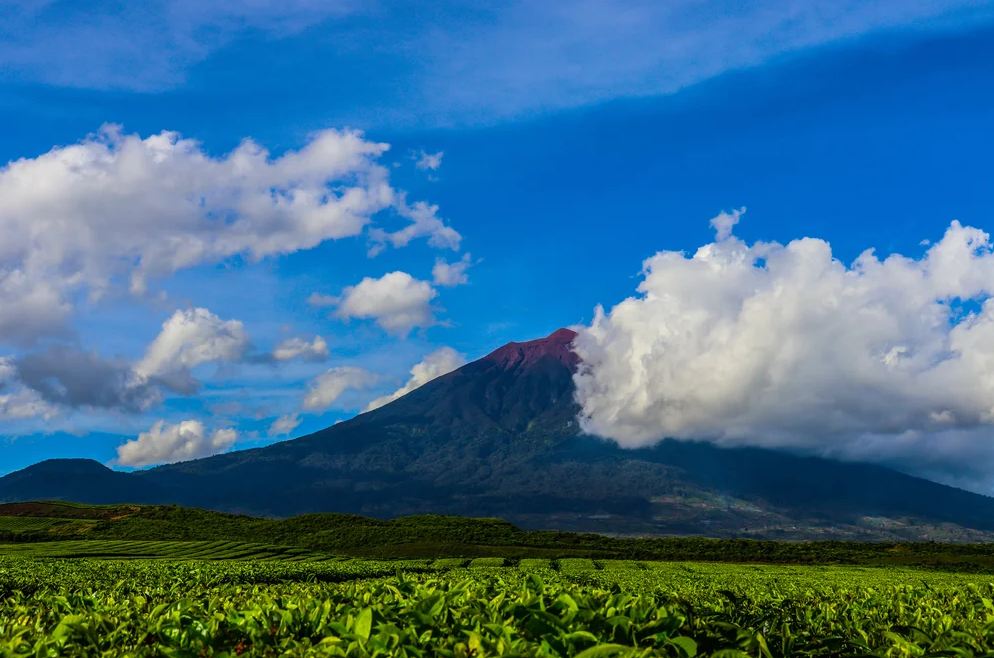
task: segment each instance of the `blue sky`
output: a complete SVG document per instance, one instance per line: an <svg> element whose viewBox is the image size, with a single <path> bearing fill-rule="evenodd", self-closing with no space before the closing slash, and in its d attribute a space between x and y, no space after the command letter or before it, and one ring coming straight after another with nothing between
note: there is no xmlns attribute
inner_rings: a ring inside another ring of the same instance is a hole
<svg viewBox="0 0 994 658"><path fill-rule="evenodd" d="M431 244L433 232L370 256L374 227L403 228L410 219L387 207L356 235L284 248L257 259L238 249L151 274L145 291L131 292L118 269L107 287L59 281L58 293L67 307L61 332L0 335L0 357L8 358L7 403L0 471L9 471L48 457L85 456L126 468L182 456L180 440L197 454L263 444L323 428L406 384L411 367L445 347L471 360L508 341L540 337L561 326L592 323L596 304L609 308L637 291L643 260L660 251L692 252L715 238L709 220L722 211L748 207L734 233L747 243L814 236L830 242L835 257L848 264L867 248L919 258L953 221L990 230L994 184L994 5L987 3L797 3L787 16L771 2L740 9L733 3L674 3L664 11L640 2L581 2L558 5L511 3L485 9L471 3L310 4L304 1L213 10L182 2L144 4L140 10L107 3L85 14L56 2L6 3L0 11L0 161L35 160L50 150L83 143L108 123L142 139L169 130L196 141L202 157L223 159L247 137L269 150L271 159L306 147L321 130L359 129L367 141L391 146L374 160L406 199L438 205L437 217L461 236L458 246ZM181 368L153 373L154 389L141 404L91 403L65 393L66 377L31 355L87 353L124 378L133 376L170 317L203 308L232 343ZM430 315L384 330L386 311L343 313L348 288L401 271L435 295L412 312ZM957 480L940 458L886 452L880 460ZM328 350L281 360L272 356L282 340L323 338ZM303 402L323 374L333 370L343 391L326 404ZM445 286L432 278L437 258L453 264L466 257L466 282ZM122 459L115 449L141 435L153 458ZM46 221L45 210L23 202L19 223ZM288 434L269 433L280 416L300 421ZM417 166L423 154L443 153L438 169ZM25 309L9 301L2 313L20 317ZM5 272L24 266L23 258L0 263ZM335 299L322 306L307 302L314 293ZM107 212L129 223L128 207ZM86 256L103 257L98 244Z"/></svg>

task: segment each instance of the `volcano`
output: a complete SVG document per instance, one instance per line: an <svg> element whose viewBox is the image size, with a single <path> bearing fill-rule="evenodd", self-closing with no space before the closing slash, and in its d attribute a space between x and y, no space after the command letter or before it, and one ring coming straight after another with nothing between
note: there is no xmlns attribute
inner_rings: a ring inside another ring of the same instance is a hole
<svg viewBox="0 0 994 658"><path fill-rule="evenodd" d="M0 478L0 501L63 499L95 503L169 503L269 516L286 516L311 512L342 512L384 517L423 513L500 517L525 527L627 534L694 534L738 537L975 540L994 538L994 499L873 465L848 463L763 449L721 448L705 443L666 440L650 449L626 450L609 441L581 433L572 377L579 362L570 346L576 334L563 328L543 339L510 344L433 381L384 406L318 432L263 448L241 451L130 473L118 473L90 460L49 460Z"/></svg>

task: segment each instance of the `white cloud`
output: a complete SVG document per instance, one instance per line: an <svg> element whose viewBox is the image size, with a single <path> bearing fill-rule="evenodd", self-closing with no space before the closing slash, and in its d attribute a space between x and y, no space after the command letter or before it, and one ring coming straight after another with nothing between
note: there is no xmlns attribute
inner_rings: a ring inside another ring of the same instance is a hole
<svg viewBox="0 0 994 658"><path fill-rule="evenodd" d="M192 368L205 363L223 361L235 361L242 358L250 343L242 323L237 320L223 320L203 307L177 311L163 323L161 331L147 349L144 357L135 367L135 372L146 379L158 378L178 390L191 391L196 389L196 383L192 381L189 372Z"/></svg>
<svg viewBox="0 0 994 658"><path fill-rule="evenodd" d="M315 292L308 297L307 302L309 305L320 308L334 306L338 304L340 300L338 297L323 294Z"/></svg>
<svg viewBox="0 0 994 658"><path fill-rule="evenodd" d="M966 24L983 24L991 20L990 8L967 0L940 3L933 0L886 0L870 3L849 1L786 3L769 0L741 3L700 2L693 0L586 0L539 3L520 1L507 3L449 31L430 30L424 35L429 74L419 80L436 113L452 121L489 119L587 105L621 97L641 97L672 93L728 71L758 66L788 54L876 33L901 30L918 35Z"/></svg>
<svg viewBox="0 0 994 658"><path fill-rule="evenodd" d="M407 246L412 240L427 237L430 246L442 249L458 250L461 242L461 235L446 224L438 215L439 207L419 201L410 206L403 199L397 206L398 212L410 222L404 228L391 232L376 227L368 231L373 244L369 251L370 256L378 255L388 244L396 248Z"/></svg>
<svg viewBox="0 0 994 658"><path fill-rule="evenodd" d="M393 21L378 3L290 1L234 3L175 0L153 3L87 3L85 12L33 0L13 1L0 22L0 56L7 74L18 80L77 87L158 90L183 85L188 69L239 37L262 37L254 49L323 22L322 34L335 34L334 39L320 43L322 66L338 71L355 70L360 77L374 74L385 92L363 103L364 94L349 96L350 119L378 115L393 120L466 123L596 103L604 99L669 93L728 71L756 66L793 53L888 31L906 33L913 38L990 21L990 8L977 0L897 0L784 3L766 0L744 3L697 2L692 0L577 0L569 3L513 1L482 5L470 12L448 8L412 16L399 12ZM285 66L305 66L313 48L296 48L301 58L288 60ZM319 77L312 84L327 84L330 79ZM398 56L408 64L397 67Z"/></svg>
<svg viewBox="0 0 994 658"><path fill-rule="evenodd" d="M236 361L244 357L250 341L240 321L223 320L206 309L198 308L177 311L163 323L161 331L148 347L144 357L135 364L119 358L108 358L70 346L54 345L43 350L0 360L0 389L10 389L1 403L12 415L15 404L20 417L36 416L50 417L62 408L113 409L133 413L145 411L162 402L165 390L190 395L201 385L190 371L197 366L213 362Z"/></svg>
<svg viewBox="0 0 994 658"><path fill-rule="evenodd" d="M144 411L162 401L161 381L152 382L146 375L135 371L129 363L123 360L106 358L98 354L64 346L54 346L45 350L31 353L18 357L15 362L19 381L47 402L59 407L116 409L133 413ZM183 385L190 385L184 380Z"/></svg>
<svg viewBox="0 0 994 658"><path fill-rule="evenodd" d="M91 4L79 12L44 1L14 0L4 3L3 21L0 25L0 56L11 70L46 83L73 87L157 91L175 86L185 80L186 70L246 31L258 32L270 39L290 36L320 21L348 14L355 10L352 2L293 0L278 3L264 2L219 3L182 0L136 4Z"/></svg>
<svg viewBox="0 0 994 658"><path fill-rule="evenodd" d="M5 272L0 262L0 302L6 308L18 308L18 313L0 313L0 341L22 345L34 343L38 337L64 334L68 333L66 324L71 312L71 307L62 297L60 290L53 282L42 280L33 280L22 270L14 269Z"/></svg>
<svg viewBox="0 0 994 658"><path fill-rule="evenodd" d="M143 293L150 278L166 276L185 268L238 256L256 259L312 248L325 241L359 235L379 211L391 209L409 224L393 233L371 232L374 242L402 246L422 236L438 247L458 245L459 235L437 216L438 207L420 202L409 204L404 194L390 186L387 170L377 162L389 145L367 141L360 132L327 130L316 133L302 149L273 157L265 149L248 139L226 156L215 157L205 152L197 142L166 131L146 138L124 133L116 126L105 126L99 133L71 146L57 147L38 157L18 159L0 169L0 235L0 304L22 310L0 321L0 340L25 342L38 334L61 330L73 291L86 291L92 298L125 281L134 293Z"/></svg>
<svg viewBox="0 0 994 658"><path fill-rule="evenodd" d="M218 429L212 433L208 432L202 422L197 420L187 420L171 425L159 420L146 432L141 433L138 438L127 442L117 447L117 464L135 467L197 459L226 451L237 441L237 432L232 429Z"/></svg>
<svg viewBox="0 0 994 658"><path fill-rule="evenodd" d="M407 394L426 383L436 378L453 371L466 363L466 359L464 355L449 347L444 347L430 353L421 361L413 366L410 371L410 378L401 388L388 395L377 398L368 404L364 411L370 411L383 406Z"/></svg>
<svg viewBox="0 0 994 658"><path fill-rule="evenodd" d="M276 361L286 361L296 359L301 359L311 361L321 361L328 358L329 352L327 344L323 337L315 336L311 342L298 337L290 338L283 341L274 349L272 356Z"/></svg>
<svg viewBox="0 0 994 658"><path fill-rule="evenodd" d="M311 383L303 401L303 408L309 411L319 412L329 409L347 390L364 389L374 385L378 378L375 374L361 368L348 366L332 368L315 378Z"/></svg>
<svg viewBox="0 0 994 658"><path fill-rule="evenodd" d="M745 207L729 212L723 211L710 220L710 225L715 231L715 237L716 241L723 241L727 239L732 235L734 227L738 224L742 216L746 211Z"/></svg>
<svg viewBox="0 0 994 658"><path fill-rule="evenodd" d="M440 151L435 153L428 153L422 150L417 154L415 163L417 168L423 171L437 171L441 166L444 155L444 152Z"/></svg>
<svg viewBox="0 0 994 658"><path fill-rule="evenodd" d="M23 385L20 380L16 363L12 357L0 357L0 419L7 420L34 418L53 418L57 413L57 408L48 402L32 389Z"/></svg>
<svg viewBox="0 0 994 658"><path fill-rule="evenodd" d="M450 263L440 258L436 260L432 270L433 283L438 286L449 287L468 284L468 276L466 273L472 262L471 255L467 253L460 260Z"/></svg>
<svg viewBox="0 0 994 658"><path fill-rule="evenodd" d="M918 259L893 255L881 260L868 250L849 266L833 258L830 246L820 239L804 238L787 243L745 243L730 234L733 215L713 222L721 239L701 247L691 258L677 252L660 252L646 261L638 295L625 300L606 313L599 308L592 325L582 330L574 345L584 364L575 378L583 428L629 447L646 446L666 437L709 440L722 444L785 447L845 457L901 462L914 452L920 464L950 451L941 438L956 431L960 447L970 435L978 438L973 451L986 452L986 466L994 465L994 448L989 439L994 429L994 299L994 256L988 234L953 221L943 238Z"/></svg>
<svg viewBox="0 0 994 658"><path fill-rule="evenodd" d="M403 336L416 327L425 327L435 323L431 302L437 295L437 291L427 282L416 279L406 272L394 271L377 278L365 277L358 284L345 288L337 304L335 315L341 319L360 318L372 319L387 332Z"/></svg>
<svg viewBox="0 0 994 658"><path fill-rule="evenodd" d="M0 389L17 380L17 374L16 367L12 358L10 357L0 357Z"/></svg>
<svg viewBox="0 0 994 658"><path fill-rule="evenodd" d="M56 416L59 412L58 408L47 402L35 392L25 387L20 387L10 392L0 390L0 419L5 420L32 419L50 419Z"/></svg>
<svg viewBox="0 0 994 658"><path fill-rule="evenodd" d="M269 436L280 436L289 434L297 428L301 422L301 417L297 414L290 414L278 417L271 425L268 431Z"/></svg>

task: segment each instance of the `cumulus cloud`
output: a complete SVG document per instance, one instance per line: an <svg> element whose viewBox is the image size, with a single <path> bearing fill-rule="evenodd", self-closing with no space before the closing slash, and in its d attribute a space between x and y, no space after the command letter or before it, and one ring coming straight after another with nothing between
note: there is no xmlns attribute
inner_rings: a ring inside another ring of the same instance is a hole
<svg viewBox="0 0 994 658"><path fill-rule="evenodd" d="M286 435L294 431L299 425L301 421L299 414L287 414L276 419L271 425L268 431L269 436L279 436Z"/></svg>
<svg viewBox="0 0 994 658"><path fill-rule="evenodd" d="M451 287L461 285L468 283L468 276L466 273L472 263L472 259L471 255L467 253L460 260L450 263L440 258L436 260L432 270L433 281L435 285L446 287Z"/></svg>
<svg viewBox="0 0 994 658"><path fill-rule="evenodd" d="M199 386L189 373L192 368L205 363L223 361L236 361L244 355L249 345L249 339L242 323L237 320L223 320L203 307L177 311L163 323L161 331L149 346L144 357L135 367L135 373L146 379L156 379L181 392L193 392Z"/></svg>
<svg viewBox="0 0 994 658"><path fill-rule="evenodd" d="M375 374L361 368L349 366L331 368L315 378L311 383L303 401L303 408L309 411L321 412L328 409L348 390L364 389L374 385L378 378Z"/></svg>
<svg viewBox="0 0 994 658"><path fill-rule="evenodd" d="M377 278L365 277L358 284L345 288L337 303L335 315L341 319L359 318L372 319L385 330L393 334L405 336L415 327L425 327L435 323L431 303L438 293L428 282L419 280L402 271L394 271Z"/></svg>
<svg viewBox="0 0 994 658"><path fill-rule="evenodd" d="M338 297L314 292L307 299L307 303L310 305L318 308L336 306L340 300Z"/></svg>
<svg viewBox="0 0 994 658"><path fill-rule="evenodd" d="M378 398L368 404L364 411L370 411L383 406L407 394L426 383L458 368L467 363L464 355L449 347L444 347L430 353L421 361L413 366L410 371L410 378L403 386L392 393Z"/></svg>
<svg viewBox="0 0 994 658"><path fill-rule="evenodd" d="M422 150L416 154L416 159L415 164L418 169L424 171L437 171L441 166L444 154L445 153L441 151L434 153L429 153Z"/></svg>
<svg viewBox="0 0 994 658"><path fill-rule="evenodd" d="M328 358L329 350L326 342L322 336L316 336L310 341L298 337L290 338L281 342L273 351L272 358L277 361L287 361L297 359L312 361L322 361Z"/></svg>
<svg viewBox="0 0 994 658"><path fill-rule="evenodd" d="M19 381L42 397L46 402L56 405L70 407L112 408L130 412L144 411L162 400L161 390L147 378L137 372L125 361L105 358L97 354L63 346L58 346L19 357L15 362Z"/></svg>
<svg viewBox="0 0 994 658"><path fill-rule="evenodd" d="M728 212L723 211L710 220L710 225L715 231L715 239L720 242L726 240L732 235L734 227L738 224L742 216L746 211L746 207Z"/></svg>
<svg viewBox="0 0 994 658"><path fill-rule="evenodd" d="M660 252L645 261L638 293L606 311L599 308L591 325L581 330L574 347L584 363L575 377L583 429L630 447L648 446L665 437L710 440L721 444L784 447L859 459L874 458L899 462L913 454L920 462L957 453L962 463L966 452L941 441L955 432L960 447L972 436L983 442L972 447L994 461L989 439L994 423L994 286L994 255L988 233L955 222L919 259L896 255L880 259L869 249L848 266L835 258L827 241L806 237L787 243L744 243L730 232L741 212L718 215L712 222L719 238L688 256L678 252Z"/></svg>
<svg viewBox="0 0 994 658"><path fill-rule="evenodd" d="M0 419L7 420L34 419L40 418L45 419L52 419L58 412L58 408L48 403L35 392L24 387L20 387L12 391L0 391Z"/></svg>
<svg viewBox="0 0 994 658"><path fill-rule="evenodd" d="M142 433L136 438L117 447L117 464L135 467L192 460L220 453L229 449L238 438L235 429L218 429L211 433L200 420L186 420L171 425L161 421L156 422L148 431Z"/></svg>
<svg viewBox="0 0 994 658"><path fill-rule="evenodd" d="M126 283L134 293L144 292L150 278L166 276L184 268L239 257L258 259L314 247L325 241L359 235L379 212L389 210L408 224L392 234L381 230L370 234L375 243L402 246L425 236L433 246L458 247L459 235L438 217L438 207L421 202L412 203L389 183L387 169L377 162L389 145L366 140L360 132L327 130L316 133L302 149L275 157L250 139L218 158L205 152L198 143L169 131L143 138L107 125L98 133L70 146L56 147L39 157L18 159L0 169L0 234L0 304L21 310L0 320L0 340L21 341L61 328L75 290L97 297L118 283Z"/></svg>
<svg viewBox="0 0 994 658"><path fill-rule="evenodd" d="M32 418L50 418L57 414L57 408L42 398L37 392L23 384L20 380L16 362L12 357L0 357L0 419L10 420Z"/></svg>
<svg viewBox="0 0 994 658"><path fill-rule="evenodd" d="M38 416L49 417L62 407L112 409L134 413L148 410L162 401L166 390L187 395L196 392L200 385L190 370L205 363L239 360L244 356L250 341L240 321L223 320L206 309L197 308L177 311L163 323L161 331L148 347L143 358L136 363L117 358L109 358L71 346L55 345L42 350L0 360L0 388L16 390L5 398L8 411L16 404L20 417Z"/></svg>
<svg viewBox="0 0 994 658"><path fill-rule="evenodd" d="M60 289L50 281L40 280L31 280L24 270L16 269L5 271L0 262L0 302L6 308L18 308L18 313L0 313L0 341L21 345L33 344L39 336L68 334L66 323L71 312L71 305L63 299Z"/></svg>
<svg viewBox="0 0 994 658"><path fill-rule="evenodd" d="M8 356L6 357L0 357L0 390L3 390L4 388L12 383L17 381L17 371L16 366L12 358Z"/></svg>
<svg viewBox="0 0 994 658"><path fill-rule="evenodd" d="M406 246L415 239L427 238L430 246L442 249L458 250L461 242L461 235L446 224L438 215L439 210L438 206L420 202L409 205L402 201L398 206L398 212L410 222L403 228L392 232L379 228L372 228L369 233L373 245L368 252L372 256L378 254L388 245L398 248Z"/></svg>

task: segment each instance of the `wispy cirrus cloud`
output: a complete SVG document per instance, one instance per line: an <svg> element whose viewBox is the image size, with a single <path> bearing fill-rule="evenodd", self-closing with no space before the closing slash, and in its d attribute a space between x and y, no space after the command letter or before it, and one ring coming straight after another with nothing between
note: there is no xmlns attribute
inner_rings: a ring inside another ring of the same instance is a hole
<svg viewBox="0 0 994 658"><path fill-rule="evenodd" d="M159 0L138 4L95 1L84 6L55 0L14 0L0 5L0 56L7 64L7 71L21 78L36 79L49 84L88 88L156 91L182 84L189 69L246 32L255 32L270 38L291 36L323 20L348 16L355 5L351 2L292 0L288 2L206 3L187 0Z"/></svg>
<svg viewBox="0 0 994 658"><path fill-rule="evenodd" d="M10 77L72 87L153 91L182 87L191 67L208 65L212 54L249 37L266 44L285 39L314 39L315 27L341 45L327 52L340 68L357 69L401 91L387 97L357 100L359 116L375 113L439 123L485 122L525 114L581 106L615 98L667 94L731 70L757 66L782 56L884 32L926 33L991 22L994 12L989 4L962 0L809 1L804 3L707 1L593 0L553 3L517 1L474 7L458 0L439 3L433 12L419 12L406 3L310 2L220 4L170 0L147 3L87 3L85 11L68 3L21 0L0 7L0 56Z"/></svg>

